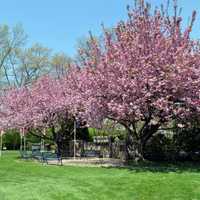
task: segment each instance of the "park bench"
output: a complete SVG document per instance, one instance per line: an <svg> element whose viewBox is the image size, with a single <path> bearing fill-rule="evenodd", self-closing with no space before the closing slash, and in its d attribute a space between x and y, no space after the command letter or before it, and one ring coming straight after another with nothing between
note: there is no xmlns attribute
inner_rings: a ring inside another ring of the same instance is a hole
<svg viewBox="0 0 200 200"><path fill-rule="evenodd" d="M32 158L32 156L31 152L25 151L20 150L20 154L22 159L28 159Z"/></svg>
<svg viewBox="0 0 200 200"><path fill-rule="evenodd" d="M84 150L84 152L82 154L83 157L100 157L100 151L92 150Z"/></svg>
<svg viewBox="0 0 200 200"><path fill-rule="evenodd" d="M40 150L35 150L33 151L32 152L32 156L33 158L38 160L42 162L43 162L43 157L42 152L38 151Z"/></svg>
<svg viewBox="0 0 200 200"><path fill-rule="evenodd" d="M50 152L42 152L43 162L47 164L50 164L49 161L57 161L57 165L58 164L62 165L62 157L60 156L58 156L58 154Z"/></svg>
<svg viewBox="0 0 200 200"><path fill-rule="evenodd" d="M31 152L25 151L20 151L21 158L24 159L32 159L30 158L36 159L43 163L49 164L49 161L57 161L57 165L58 164L62 165L62 157L57 155L56 153L48 152L42 152L38 150L30 151Z"/></svg>

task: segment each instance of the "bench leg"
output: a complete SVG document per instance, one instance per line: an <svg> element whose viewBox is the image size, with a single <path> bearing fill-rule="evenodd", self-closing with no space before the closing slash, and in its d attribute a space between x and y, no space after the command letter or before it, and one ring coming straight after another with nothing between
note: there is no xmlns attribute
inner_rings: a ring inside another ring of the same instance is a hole
<svg viewBox="0 0 200 200"><path fill-rule="evenodd" d="M58 159L57 165L61 164L59 165L63 166L62 159Z"/></svg>

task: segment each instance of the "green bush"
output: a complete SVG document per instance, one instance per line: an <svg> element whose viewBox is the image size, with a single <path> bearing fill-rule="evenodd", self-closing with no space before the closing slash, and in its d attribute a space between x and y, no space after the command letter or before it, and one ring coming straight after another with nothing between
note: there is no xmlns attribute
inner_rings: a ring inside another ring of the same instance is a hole
<svg viewBox="0 0 200 200"><path fill-rule="evenodd" d="M7 149L8 150L19 150L20 148L20 136L19 132L18 132L15 130L10 130L6 132L7 133L3 135L3 147ZM30 149L31 144L30 146L29 144L36 143L40 143L40 138L37 137L30 134L27 134L26 137L26 144L29 149Z"/></svg>
<svg viewBox="0 0 200 200"><path fill-rule="evenodd" d="M13 130L11 131L5 132L7 133L3 135L3 147L6 147L6 149L11 150L16 150L20 148L20 137L19 133Z"/></svg>
<svg viewBox="0 0 200 200"><path fill-rule="evenodd" d="M173 153L168 151L171 149L172 144L172 140L164 135L164 134L159 133L155 135L148 141L148 142L145 147L144 152L144 157L149 160L158 161L162 161L170 159L170 154Z"/></svg>

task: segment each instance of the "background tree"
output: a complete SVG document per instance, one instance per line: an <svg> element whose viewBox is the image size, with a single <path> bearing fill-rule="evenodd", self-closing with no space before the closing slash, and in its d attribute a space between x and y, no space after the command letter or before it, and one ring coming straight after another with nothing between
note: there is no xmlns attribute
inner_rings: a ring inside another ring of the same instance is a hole
<svg viewBox="0 0 200 200"><path fill-rule="evenodd" d="M20 87L24 85L30 84L37 79L43 75L50 74L55 77L59 78L64 75L69 67L72 63L72 59L64 53L56 53L52 54L52 50L38 43L32 45L28 47L26 42L27 40L27 36L24 31L21 25L16 25L15 27L11 28L6 25L2 25L0 28L0 74L1 80L0 84L1 88L12 87Z"/></svg>
<svg viewBox="0 0 200 200"><path fill-rule="evenodd" d="M15 54L10 56L10 68L8 75L8 82L13 85L18 87L32 83L32 82L38 78L43 75L48 74L51 69L50 62L51 50L39 44L34 44L33 46L29 48L25 48L17 49L15 50Z"/></svg>
<svg viewBox="0 0 200 200"><path fill-rule="evenodd" d="M54 74L52 75L58 78L62 78L66 73L72 64L73 62L72 58L71 58L64 53L58 53L54 55L53 56L51 59L51 74Z"/></svg>
<svg viewBox="0 0 200 200"><path fill-rule="evenodd" d="M21 25L16 25L15 27L11 28L10 28L6 25L1 25L0 28L0 65L1 83L1 87L3 87L6 83L6 85L10 85L10 79L9 74L11 69L12 71L11 62L11 58L14 57L15 57L17 50L21 48L25 45L27 37Z"/></svg>

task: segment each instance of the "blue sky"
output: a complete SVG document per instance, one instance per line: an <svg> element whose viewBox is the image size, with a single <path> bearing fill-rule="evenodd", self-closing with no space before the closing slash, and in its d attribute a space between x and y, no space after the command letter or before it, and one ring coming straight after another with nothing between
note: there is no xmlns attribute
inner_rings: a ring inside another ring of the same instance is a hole
<svg viewBox="0 0 200 200"><path fill-rule="evenodd" d="M0 23L12 26L18 23L21 23L29 37L29 44L36 42L38 42L56 51L61 51L65 52L69 55L74 55L77 40L87 35L89 30L98 35L101 31L101 25L102 21L106 27L110 27L114 25L121 19L126 19L126 4L133 4L133 0L2 0L1 2ZM192 10L196 9L199 14L195 26L193 37L200 37L200 4L199 0L179 0L180 5L183 9L183 14L185 22L187 22ZM166 2L166 0L148 0L154 6Z"/></svg>

